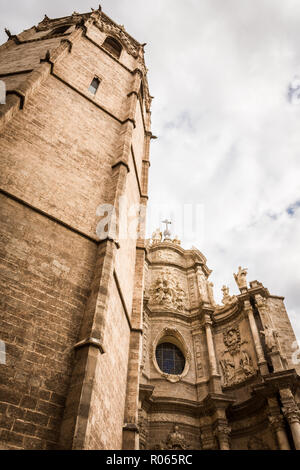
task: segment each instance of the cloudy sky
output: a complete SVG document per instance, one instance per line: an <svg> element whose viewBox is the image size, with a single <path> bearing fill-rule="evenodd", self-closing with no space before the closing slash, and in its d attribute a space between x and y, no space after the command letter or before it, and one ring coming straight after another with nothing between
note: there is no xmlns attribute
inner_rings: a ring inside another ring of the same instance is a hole
<svg viewBox="0 0 300 470"><path fill-rule="evenodd" d="M174 233L180 235L184 247L196 246L204 253L213 272L211 278L215 285L215 296L220 303L222 284L229 284L232 294L238 292L232 275L240 265L249 269L249 280L259 279L273 294L286 296L286 305L298 338L300 338L300 131L300 105L297 101L297 90L288 98L289 85L298 86L300 74L300 3L296 0L151 0L103 0L101 4L104 12L120 24L124 24L128 32L140 42L146 42L146 58L151 95L155 96L152 109L152 131L159 139L152 142L151 154L149 234L155 229L158 204L165 203L161 216L172 217ZM13 34L38 23L46 13L50 18L68 15L74 11L85 12L99 4L83 0L1 0L0 10L1 42L7 39L2 29L7 26ZM179 223L185 207L185 211L200 208L200 217L190 229Z"/></svg>

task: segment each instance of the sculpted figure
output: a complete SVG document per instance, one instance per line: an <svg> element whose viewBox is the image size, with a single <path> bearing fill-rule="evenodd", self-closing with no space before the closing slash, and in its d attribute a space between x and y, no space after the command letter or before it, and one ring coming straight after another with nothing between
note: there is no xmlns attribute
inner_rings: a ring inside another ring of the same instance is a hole
<svg viewBox="0 0 300 470"><path fill-rule="evenodd" d="M171 272L167 271L154 282L151 291L152 303L159 304L163 304L169 308L174 308L181 311L185 310L186 295L184 290Z"/></svg>
<svg viewBox="0 0 300 470"><path fill-rule="evenodd" d="M214 294L213 290L214 284L212 282L208 282L207 286L208 290L208 294L211 305L214 306L216 305L214 298Z"/></svg>
<svg viewBox="0 0 300 470"><path fill-rule="evenodd" d="M243 269L239 266L237 275L234 272L234 278L239 288L239 289L246 288L247 288L247 278L246 280L247 274L247 268L243 268Z"/></svg>
<svg viewBox="0 0 300 470"><path fill-rule="evenodd" d="M229 359L224 359L220 361L220 363L223 375L224 380L224 384L225 386L230 384L232 380L233 375L235 368L234 362Z"/></svg>
<svg viewBox="0 0 300 470"><path fill-rule="evenodd" d="M222 304L223 303L225 305L230 302L231 298L231 296L229 294L229 287L228 287L224 285L221 290L222 290L223 294Z"/></svg>
<svg viewBox="0 0 300 470"><path fill-rule="evenodd" d="M266 325L264 330L260 331L265 337L265 342L268 349L268 350L272 351L274 347L275 349L277 346L276 337L277 339L278 335L277 331L270 327L271 326Z"/></svg>
<svg viewBox="0 0 300 470"><path fill-rule="evenodd" d="M174 427L174 432L170 433L166 442L166 449L170 449L177 450L175 449L182 450L183 450L187 448L186 442L184 436L179 432L179 428L176 424Z"/></svg>
<svg viewBox="0 0 300 470"><path fill-rule="evenodd" d="M209 301L208 294L207 281L205 276L203 272L199 269L197 273L198 283L201 299L203 302L207 302Z"/></svg>
<svg viewBox="0 0 300 470"><path fill-rule="evenodd" d="M254 371L252 364L252 360L248 353L247 352L243 350L241 353L240 365L244 372L246 376L252 375L252 374Z"/></svg>
<svg viewBox="0 0 300 470"><path fill-rule="evenodd" d="M158 227L153 233L152 236L152 244L160 243L162 240L162 233Z"/></svg>

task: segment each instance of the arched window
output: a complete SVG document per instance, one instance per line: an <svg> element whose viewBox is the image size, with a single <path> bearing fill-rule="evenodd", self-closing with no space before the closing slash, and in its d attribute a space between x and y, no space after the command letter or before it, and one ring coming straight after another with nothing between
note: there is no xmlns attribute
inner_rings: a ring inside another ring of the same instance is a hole
<svg viewBox="0 0 300 470"><path fill-rule="evenodd" d="M70 25L65 25L58 27L52 30L49 34L50 36L54 36L58 35L63 34L70 28Z"/></svg>
<svg viewBox="0 0 300 470"><path fill-rule="evenodd" d="M107 37L104 42L103 45L104 48L114 56L117 58L119 58L121 54L122 48L121 44L118 41L111 37Z"/></svg>
<svg viewBox="0 0 300 470"><path fill-rule="evenodd" d="M156 349L156 357L157 363L159 367L164 373L168 374L179 375L183 372L185 365L185 359L182 353L178 347L172 343L165 342L158 345Z"/></svg>

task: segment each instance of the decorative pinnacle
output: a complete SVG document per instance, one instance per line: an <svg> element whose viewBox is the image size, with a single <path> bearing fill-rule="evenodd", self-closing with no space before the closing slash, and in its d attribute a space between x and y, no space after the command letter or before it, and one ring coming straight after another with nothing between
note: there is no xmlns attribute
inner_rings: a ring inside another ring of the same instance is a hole
<svg viewBox="0 0 300 470"><path fill-rule="evenodd" d="M10 29L9 31L6 27L5 29L5 33L7 34L8 38L11 38L12 34L11 35Z"/></svg>

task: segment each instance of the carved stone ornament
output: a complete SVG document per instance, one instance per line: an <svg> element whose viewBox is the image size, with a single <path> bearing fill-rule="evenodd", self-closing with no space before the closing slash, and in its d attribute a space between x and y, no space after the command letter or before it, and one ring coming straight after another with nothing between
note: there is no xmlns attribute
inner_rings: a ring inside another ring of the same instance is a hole
<svg viewBox="0 0 300 470"><path fill-rule="evenodd" d="M117 25L112 22L106 16L102 15L101 18L94 19L96 24L102 32L113 36L121 42L129 54L136 58L139 56L140 49L138 45L125 31L123 25Z"/></svg>
<svg viewBox="0 0 300 470"><path fill-rule="evenodd" d="M161 448L167 450L185 450L189 447L183 434L179 432L179 427L176 425L174 425L174 431L169 434L165 443Z"/></svg>
<svg viewBox="0 0 300 470"><path fill-rule="evenodd" d="M147 445L148 435L148 420L147 413L143 410L141 409L139 413L139 417L138 424L139 430L140 448L141 450L145 450Z"/></svg>
<svg viewBox="0 0 300 470"><path fill-rule="evenodd" d="M217 436L221 435L224 436L229 436L231 432L231 428L226 424L219 424L214 431L214 434Z"/></svg>
<svg viewBox="0 0 300 470"><path fill-rule="evenodd" d="M269 351L273 351L278 349L278 345L277 340L278 335L277 331L270 326L266 324L264 330L260 331L264 336L265 338L265 342L266 346Z"/></svg>
<svg viewBox="0 0 300 470"><path fill-rule="evenodd" d="M154 245L160 243L161 243L162 239L162 233L158 227L152 234L152 238L151 239L152 245Z"/></svg>
<svg viewBox="0 0 300 470"><path fill-rule="evenodd" d="M246 342L241 343L241 338L239 328L238 326L234 327L230 327L224 332L223 333L223 339L224 343L227 347L229 352L232 354L236 353L240 351L241 344L243 344Z"/></svg>
<svg viewBox="0 0 300 470"><path fill-rule="evenodd" d="M227 305L234 302L236 299L236 297L234 296L230 296L229 291L229 287L228 287L224 285L222 288L223 296L222 303L225 305Z"/></svg>
<svg viewBox="0 0 300 470"><path fill-rule="evenodd" d="M248 450L270 450L269 446L260 438L256 437L258 436L254 436L250 438L247 444Z"/></svg>
<svg viewBox="0 0 300 470"><path fill-rule="evenodd" d="M242 382L252 375L255 375L256 372L253 366L253 362L251 357L247 350L241 347L248 341L241 341L241 338L239 329L237 326L228 328L223 334L223 340L226 347L228 348L223 351L222 356L223 358L219 361L220 363L223 379L223 386L230 386L238 384Z"/></svg>
<svg viewBox="0 0 300 470"><path fill-rule="evenodd" d="M270 415L268 416L269 422L271 429L275 432L279 430L281 430L285 428L284 423L284 419L282 415L278 414L276 415Z"/></svg>
<svg viewBox="0 0 300 470"><path fill-rule="evenodd" d="M223 296L222 301L223 305L217 305L215 308L215 312L217 313L220 311L225 309L225 308L237 303L238 300L236 296L231 296L229 293L229 287L228 287L224 285L222 288Z"/></svg>
<svg viewBox="0 0 300 470"><path fill-rule="evenodd" d="M291 403L285 404L285 405L282 409L282 411L287 420L288 420L289 424L295 423L299 423L300 421L300 411L296 403L292 402Z"/></svg>
<svg viewBox="0 0 300 470"><path fill-rule="evenodd" d="M255 296L256 304L258 308L264 308L266 307L267 299L262 296L263 295L258 294L256 295Z"/></svg>
<svg viewBox="0 0 300 470"><path fill-rule="evenodd" d="M234 278L240 290L241 289L247 289L247 278L246 280L247 274L247 268L241 268L241 266L239 266L237 275L234 272Z"/></svg>
<svg viewBox="0 0 300 470"><path fill-rule="evenodd" d="M155 368L160 375L170 382L174 383L178 382L185 376L186 376L189 370L191 359L191 354L181 333L175 328L170 328L166 327L158 334L153 343L152 352L151 356ZM159 367L157 363L156 356L156 347L163 342L170 342L176 345L182 352L184 356L185 360L185 364L184 369L181 374L172 374L164 373Z"/></svg>
<svg viewBox="0 0 300 470"><path fill-rule="evenodd" d="M155 305L162 305L166 308L172 309L180 311L184 311L186 307L186 295L179 282L174 278L174 274L167 270L154 281L150 290L150 303Z"/></svg>

